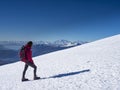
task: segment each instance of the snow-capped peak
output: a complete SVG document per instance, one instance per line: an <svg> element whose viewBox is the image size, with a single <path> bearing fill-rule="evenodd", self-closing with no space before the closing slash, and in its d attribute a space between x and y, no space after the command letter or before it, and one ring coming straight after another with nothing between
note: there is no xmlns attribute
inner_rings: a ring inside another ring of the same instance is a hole
<svg viewBox="0 0 120 90"><path fill-rule="evenodd" d="M62 40L58 40L53 43L56 45L62 47L66 47L79 45L86 43L88 42L82 41L74 41Z"/></svg>

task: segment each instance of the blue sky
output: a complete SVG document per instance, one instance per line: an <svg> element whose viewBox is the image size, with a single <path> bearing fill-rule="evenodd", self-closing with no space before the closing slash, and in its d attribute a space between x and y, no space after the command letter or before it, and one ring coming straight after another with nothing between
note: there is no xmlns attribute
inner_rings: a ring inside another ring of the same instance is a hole
<svg viewBox="0 0 120 90"><path fill-rule="evenodd" d="M53 41L63 39L74 41L76 40L91 41L97 40L106 37L118 34L120 33L120 1L118 0L0 0L0 41L7 40L34 40Z"/></svg>

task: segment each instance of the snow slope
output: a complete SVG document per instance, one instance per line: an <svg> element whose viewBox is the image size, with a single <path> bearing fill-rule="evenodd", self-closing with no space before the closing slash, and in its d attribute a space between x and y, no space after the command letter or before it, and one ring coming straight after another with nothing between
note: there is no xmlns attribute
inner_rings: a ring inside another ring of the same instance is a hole
<svg viewBox="0 0 120 90"><path fill-rule="evenodd" d="M38 68L38 73L37 71L38 76L41 76L42 80L33 81L33 69L29 68L27 72L26 77L30 79L32 81L25 82L21 82L21 78L24 65L24 63L20 62L2 66L0 66L0 90L120 90L120 35L117 35L103 39L90 43L75 47L69 49L63 50L48 54L40 56L33 58Z"/></svg>

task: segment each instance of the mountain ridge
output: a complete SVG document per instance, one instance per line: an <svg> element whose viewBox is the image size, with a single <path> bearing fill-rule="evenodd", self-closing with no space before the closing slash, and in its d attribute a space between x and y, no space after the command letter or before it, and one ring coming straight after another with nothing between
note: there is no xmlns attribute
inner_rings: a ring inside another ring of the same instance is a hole
<svg viewBox="0 0 120 90"><path fill-rule="evenodd" d="M38 70L37 74L42 78L41 80L33 81L33 68L29 68L28 72L27 70L26 77L30 79L31 81L25 83L20 81L22 76L22 72L24 67L24 63L18 62L11 64L3 66L0 66L0 72L2 72L0 75L0 82L0 90L10 90L8 89L17 90L27 90L25 89L34 90L39 90L37 89L46 90L119 90L120 88L120 69L119 71L120 65L120 35L116 35L111 37L106 38L93 42L82 45L67 49L59 51L58 51L44 55L38 56L33 58L34 61L37 66L37 70Z"/></svg>

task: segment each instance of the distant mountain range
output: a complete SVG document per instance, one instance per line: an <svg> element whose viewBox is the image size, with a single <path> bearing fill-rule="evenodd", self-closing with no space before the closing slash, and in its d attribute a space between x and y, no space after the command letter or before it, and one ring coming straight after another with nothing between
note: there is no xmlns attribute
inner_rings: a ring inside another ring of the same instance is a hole
<svg viewBox="0 0 120 90"><path fill-rule="evenodd" d="M32 42L34 43L32 50L33 52L33 57L40 55L46 54L52 52L65 49L76 46L87 43L88 42L79 41L75 41L73 42L65 40L58 40L54 42L40 41L36 41ZM14 62L19 61L19 56L18 54L21 47L21 46L26 44L28 42L26 41L0 41L0 65L6 64Z"/></svg>
<svg viewBox="0 0 120 90"><path fill-rule="evenodd" d="M89 43L85 41L74 41L62 40L58 40L53 42L45 41L33 41L34 45L36 45L40 44L41 45L42 44L49 45L52 46L50 45L55 46L66 47L71 46L82 45L80 44ZM0 41L0 45L9 46L14 46L15 45L16 46L23 45L27 43L27 41Z"/></svg>

